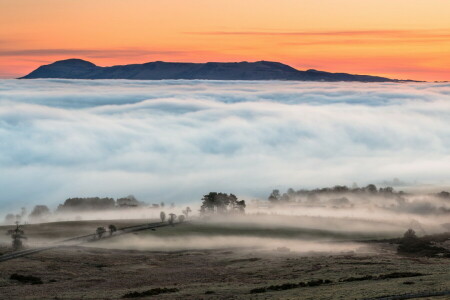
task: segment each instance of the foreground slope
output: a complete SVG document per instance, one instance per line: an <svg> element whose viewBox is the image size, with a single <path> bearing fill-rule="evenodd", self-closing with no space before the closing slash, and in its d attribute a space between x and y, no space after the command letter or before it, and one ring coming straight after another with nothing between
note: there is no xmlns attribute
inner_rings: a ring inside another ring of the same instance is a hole
<svg viewBox="0 0 450 300"><path fill-rule="evenodd" d="M220 234L224 240L229 240L230 236L224 236L225 227L219 231L217 226L201 229L200 224L194 225L184 223L151 231L143 231L136 235L129 235L125 241L122 237L97 242L88 245L59 248L0 263L0 294L2 299L154 299L346 299L412 299L426 296L426 299L449 299L450 260L442 258L398 256L394 245L387 243L360 243L360 250L336 253L322 252L300 252L278 249L273 246L264 249L260 247L204 248L199 245L194 249L182 248L175 250L153 251L146 248L152 246L147 237L159 235L170 241L178 239L185 244L200 234ZM132 221L105 220L101 221L61 222L45 224L27 225L30 242L38 237L53 239L52 233L55 229L58 234L79 229L79 234L103 224ZM269 234L286 235L282 230L274 230ZM241 236L249 240L248 232ZM131 237L135 244L129 243Z"/></svg>
<svg viewBox="0 0 450 300"><path fill-rule="evenodd" d="M101 67L87 61L79 59L68 59L55 62L51 64L41 66L21 79L51 78L74 79L123 79L146 80L181 79L192 80L196 79L207 80L288 80L311 81L348 81L371 82L388 82L397 81L388 78L365 75L356 75L344 73L331 73L314 70L300 71L282 63L269 61L247 62L220 63L216 62L200 63L178 63L157 61L141 64L122 65L107 67Z"/></svg>

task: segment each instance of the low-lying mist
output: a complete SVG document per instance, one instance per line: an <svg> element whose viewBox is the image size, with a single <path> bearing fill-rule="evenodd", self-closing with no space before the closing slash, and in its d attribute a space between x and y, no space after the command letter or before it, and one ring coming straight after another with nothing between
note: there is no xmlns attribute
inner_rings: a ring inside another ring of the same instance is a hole
<svg viewBox="0 0 450 300"><path fill-rule="evenodd" d="M370 248L362 246L361 244L348 242L339 242L289 239L251 236L234 235L207 235L209 236L194 235L170 237L152 236L138 236L132 235L104 241L90 245L93 247L98 247L114 249L129 250L162 251L192 250L213 249L224 249L259 250L265 250L274 251L274 253L284 253L288 252L307 253L315 252L338 253L353 251L369 252Z"/></svg>

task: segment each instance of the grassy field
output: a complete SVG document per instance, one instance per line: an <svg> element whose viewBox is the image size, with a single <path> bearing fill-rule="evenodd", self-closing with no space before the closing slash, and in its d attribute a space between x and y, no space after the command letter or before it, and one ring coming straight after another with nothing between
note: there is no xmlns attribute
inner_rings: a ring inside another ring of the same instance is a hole
<svg viewBox="0 0 450 300"><path fill-rule="evenodd" d="M215 237L220 236L226 241L240 235L242 241L256 239L283 241L287 244L294 241L300 243L307 240L324 239L345 243L362 236L339 232L307 229L303 230L288 228L268 228L238 224L186 223L117 237L116 241L124 247L117 249L110 247L114 239L77 246L55 249L0 263L0 298L9 299L120 299L126 295L137 296L141 299L360 299L411 293L434 292L450 290L450 260L443 258L402 257L397 255L395 245L385 244L367 244L374 250L370 252L301 253L294 251L277 251L260 247L243 247L203 249L200 244L198 249L181 248L174 251L136 250L131 243L138 240L148 244L157 242L201 237L216 242ZM27 226L26 232L30 239L34 238L57 239L90 233L98 226L112 223L119 227L140 224L144 220L116 221L89 221L54 223ZM34 276L43 283L37 284L10 278L15 277ZM448 295L430 297L421 299L448 299Z"/></svg>

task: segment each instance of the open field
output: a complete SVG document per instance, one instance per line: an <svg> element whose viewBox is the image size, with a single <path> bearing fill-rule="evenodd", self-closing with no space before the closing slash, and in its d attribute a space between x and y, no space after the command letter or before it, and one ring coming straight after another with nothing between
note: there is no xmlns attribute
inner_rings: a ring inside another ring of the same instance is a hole
<svg viewBox="0 0 450 300"><path fill-rule="evenodd" d="M0 263L0 295L5 299L118 299L126 295L160 299L358 299L410 293L435 292L449 290L450 276L450 260L445 258L401 257L396 254L395 245L352 242L349 235L320 231L287 228L275 230L236 225L228 226L195 222L135 233L80 246L59 248ZM26 226L28 238L51 240L90 233L99 225L108 225L110 221L82 221L78 222L52 223ZM33 284L10 279L13 274L38 277L42 283ZM143 220L130 221L113 221L118 227L141 224ZM449 299L444 296L434 296L427 299ZM330 245L325 248L318 245Z"/></svg>

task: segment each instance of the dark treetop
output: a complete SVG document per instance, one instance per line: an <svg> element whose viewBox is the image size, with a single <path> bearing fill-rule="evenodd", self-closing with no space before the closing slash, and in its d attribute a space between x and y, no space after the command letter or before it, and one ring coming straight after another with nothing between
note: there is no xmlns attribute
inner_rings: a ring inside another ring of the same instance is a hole
<svg viewBox="0 0 450 300"><path fill-rule="evenodd" d="M314 70L300 71L282 63L266 61L222 63L217 62L199 63L178 63L157 61L141 64L122 65L107 67L101 67L87 61L79 59L68 59L55 62L51 64L41 66L20 79L52 78L73 79L122 79L145 80L182 79L190 80L194 79L213 80L287 80L310 81L348 81L371 82L393 82L398 80L374 76L364 75L355 75L343 73L331 73Z"/></svg>

